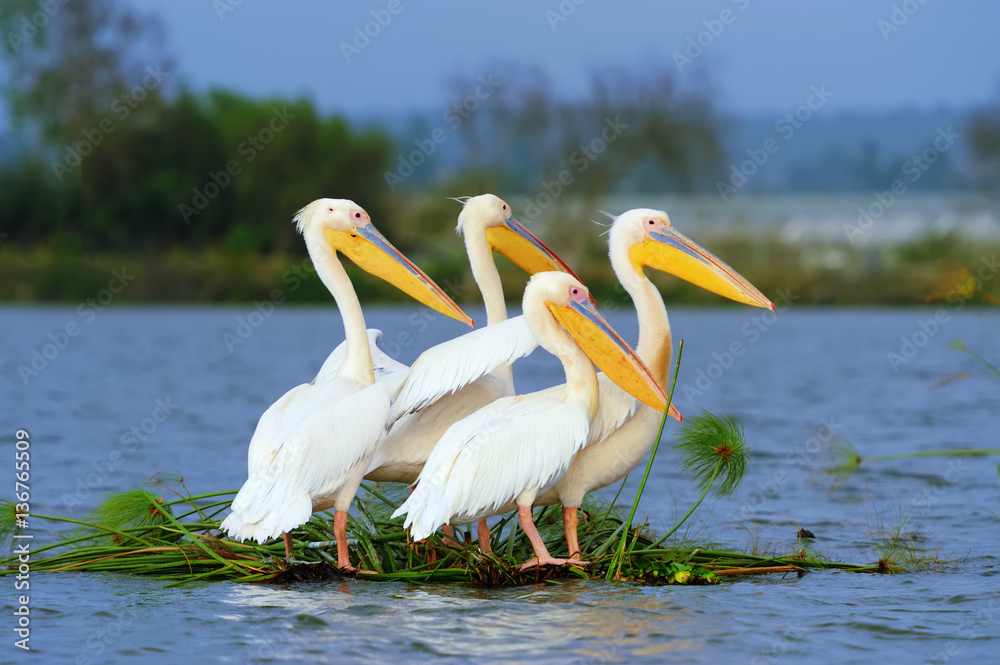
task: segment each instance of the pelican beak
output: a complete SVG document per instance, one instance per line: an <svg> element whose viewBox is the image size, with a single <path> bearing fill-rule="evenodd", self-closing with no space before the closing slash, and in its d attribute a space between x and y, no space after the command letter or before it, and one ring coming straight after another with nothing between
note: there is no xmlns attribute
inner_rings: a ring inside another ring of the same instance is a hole
<svg viewBox="0 0 1000 665"><path fill-rule="evenodd" d="M580 298L572 298L564 305L558 306L546 301L546 306L560 324L580 346L597 367L609 378L634 397L661 412L667 407L667 396L644 364L598 312L585 293L581 292Z"/></svg>
<svg viewBox="0 0 1000 665"><path fill-rule="evenodd" d="M637 272L642 273L643 267L647 266L679 277L695 285L738 302L773 310L774 304L755 287L721 260L682 234L670 227L646 233L643 242L633 246L629 252L630 259Z"/></svg>
<svg viewBox="0 0 1000 665"><path fill-rule="evenodd" d="M548 271L560 271L577 277L573 271L551 250L521 224L511 216L506 219L502 225L489 227L486 232L486 238L491 250L500 253L530 275ZM590 302L597 304L592 296Z"/></svg>
<svg viewBox="0 0 1000 665"><path fill-rule="evenodd" d="M325 238L332 249L341 253L364 270L388 282L416 300L438 312L472 326L474 321L428 276L387 241L381 233L370 223L354 227L349 231L338 231L328 228L324 229Z"/></svg>

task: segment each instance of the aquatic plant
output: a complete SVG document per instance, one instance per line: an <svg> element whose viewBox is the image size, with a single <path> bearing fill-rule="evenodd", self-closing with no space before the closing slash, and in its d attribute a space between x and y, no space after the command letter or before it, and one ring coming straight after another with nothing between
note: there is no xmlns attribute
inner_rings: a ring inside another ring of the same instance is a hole
<svg viewBox="0 0 1000 665"><path fill-rule="evenodd" d="M711 490L723 497L737 490L747 469L747 453L741 426L729 416L717 417L704 410L685 424L676 447L683 457L682 465L702 491L701 496L668 532L660 536L633 522L663 432L663 420L637 493L626 518L613 504L602 505L589 500L578 526L583 557L592 563L585 569L571 566L536 568L521 572L520 563L531 556L532 545L511 515L501 519L492 529L493 553L484 553L475 545L468 527L447 542L437 535L415 544L403 528L403 518L390 518L405 497L405 489L363 486L347 525L352 559L375 572L362 576L373 581L454 582L493 586L597 577L651 584L714 584L723 576L834 568L847 571L878 572L878 567L831 562L802 548L792 556L772 556L726 551L713 546L661 545L691 516ZM233 490L192 496L180 478L157 477L150 486L110 495L86 520L36 514L31 519L72 525L75 529L62 540L33 549L32 570L116 572L150 576L178 585L224 580L240 582L270 582L341 577L329 549L335 549L332 513L320 512L291 532L296 561L285 561L283 540L275 539L262 544L229 541L219 530L220 518L237 493ZM547 548L556 554L565 548L559 505L536 509L534 519ZM0 503L0 537L15 529L13 504ZM17 572L17 560L11 557L0 560L0 576ZM683 348L681 340L668 398L674 395ZM176 495L168 501L158 490Z"/></svg>
<svg viewBox="0 0 1000 665"><path fill-rule="evenodd" d="M1000 378L1000 368L999 368L988 360L976 352L965 345L961 340L956 338L950 343L950 347L957 350L966 352L983 365L995 375L995 378Z"/></svg>
<svg viewBox="0 0 1000 665"><path fill-rule="evenodd" d="M632 505L626 524L631 524L634 518L656 455L668 415L676 385L685 340L681 339L679 343L677 357L669 391L667 396L667 400L655 440L653 445L635 498ZM624 556L627 534L623 530L612 564L607 573L608 579L619 574L622 560ZM618 495L627 479L627 475L619 489Z"/></svg>
<svg viewBox="0 0 1000 665"><path fill-rule="evenodd" d="M886 500L883 496L878 502L866 491L863 506L865 520L873 546L878 554L878 566L881 572L891 573L924 569L944 562L946 557L942 553L940 545L934 545L923 531L923 524L926 514L916 510L920 502L910 502L907 506L897 494L893 500Z"/></svg>
<svg viewBox="0 0 1000 665"><path fill-rule="evenodd" d="M674 448L681 454L683 468L702 491L701 495L673 527L650 544L649 548L656 548L680 528L714 488L717 496L729 496L739 487L746 473L749 457L741 425L729 416L718 417L703 409L700 415L689 418L681 428L680 441ZM663 418L627 522L631 524L634 517L656 454L666 419L666 411ZM609 579L618 575L621 564L626 554L626 544L627 534L623 533L620 538L614 561L607 574ZM668 397L668 406L673 397L683 351L684 341L680 339L677 357Z"/></svg>
<svg viewBox="0 0 1000 665"><path fill-rule="evenodd" d="M569 566L519 572L520 563L530 555L531 547L524 533L508 517L493 528L495 554L483 554L473 543L468 530L457 538L467 542L449 547L436 534L423 543L414 543L402 529L402 518L387 519L398 504L378 487L365 487L366 494L357 499L358 519L352 515L348 527L351 556L376 573L363 576L374 581L453 582L491 586L605 577L614 564L615 578L648 584L711 584L728 575L834 568L851 571L876 572L876 567L834 563L810 556L762 556L709 548L657 546L656 537L643 526L628 525L613 508L593 503L580 517L583 554L593 562L586 570ZM296 561L285 561L281 538L261 544L235 542L219 536L220 515L229 505L237 490L191 496L184 490L171 501L145 488L113 495L93 514L115 514L115 525L39 514L32 519L72 526L72 530L57 542L32 549L32 571L75 571L112 572L149 576L166 581L172 586L225 580L239 582L276 582L341 576L334 564L333 515L319 512L310 521L292 531ZM566 547L561 535L558 505L536 510L536 520L548 548L555 553ZM609 554L623 532L630 545L626 559L617 561ZM0 576L17 573L17 559L0 559ZM156 517L129 523L121 517L152 514Z"/></svg>
<svg viewBox="0 0 1000 665"><path fill-rule="evenodd" d="M862 464L894 460L934 457L976 457L1000 455L1000 449L972 449L964 448L931 450L927 451L909 451L862 457L850 441L843 437L837 436L830 441L830 454L834 462L824 470L832 479L832 489L837 489L853 475Z"/></svg>

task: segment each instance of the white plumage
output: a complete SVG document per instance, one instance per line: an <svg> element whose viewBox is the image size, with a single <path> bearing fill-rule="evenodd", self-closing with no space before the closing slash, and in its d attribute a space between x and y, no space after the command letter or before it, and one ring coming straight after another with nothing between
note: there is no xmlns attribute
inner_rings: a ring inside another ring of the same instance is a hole
<svg viewBox="0 0 1000 665"><path fill-rule="evenodd" d="M409 371L409 367L388 355L378 346L383 336L383 332L379 329L369 328L367 332L374 374L376 382L383 383L393 392L397 390ZM334 349L327 358L311 383L315 384L328 380L336 375L345 357L347 345L346 340Z"/></svg>
<svg viewBox="0 0 1000 665"><path fill-rule="evenodd" d="M406 415L420 410L449 394L454 393L498 368L511 364L517 359L528 355L538 346L538 342L522 316L495 323L432 347L424 352L416 359L393 401L389 417L389 424Z"/></svg>
<svg viewBox="0 0 1000 665"><path fill-rule="evenodd" d="M366 330L360 302L337 255L339 251L352 258L361 268L380 276L430 307L471 325L471 320L422 272L395 249L374 228L366 212L349 200L320 199L300 210L295 219L320 278L336 300L345 326L345 342L332 352L313 381L291 389L266 410L259 421L248 450L248 478L232 503L230 514L219 527L237 540L252 539L262 542L284 533L286 554L292 556L289 531L307 521L314 511L335 508L334 528L340 569L351 569L346 542L347 511L374 450L383 433L391 402L392 380L402 366L378 352L380 382L376 382L371 346L381 333Z"/></svg>
<svg viewBox="0 0 1000 665"><path fill-rule="evenodd" d="M351 486L351 470L372 452L382 432L390 404L390 393L386 386L378 383L363 387L351 380L335 378L315 385L305 384L293 389L294 395L289 404L277 412L264 433L259 426L251 443L250 459L255 466L249 470L249 479L233 501L232 512L220 527L238 540L252 539L262 543L307 522L314 511L332 507L345 488L352 499L357 487Z"/></svg>
<svg viewBox="0 0 1000 665"><path fill-rule="evenodd" d="M456 229L462 235L474 279L483 297L487 318L486 326L426 350L409 369L404 382L394 398L385 436L372 457L365 478L369 480L411 483L415 481L429 455L448 427L497 399L514 394L513 375L510 365L515 359L531 352L538 345L522 320L508 322L502 283L492 253L499 252L528 271L567 269L563 262L517 222L508 204L491 193L465 199ZM479 350L488 350L491 359L484 361Z"/></svg>
<svg viewBox="0 0 1000 665"><path fill-rule="evenodd" d="M535 394L502 398L452 426L430 454L413 495L397 512L408 511L405 523L415 539L425 538L443 523L459 524L476 521L483 515L491 514L526 491L537 493L553 485L567 468L575 452L586 443L589 421L586 403Z"/></svg>
<svg viewBox="0 0 1000 665"><path fill-rule="evenodd" d="M521 524L535 548L536 558L524 566L582 561L551 558L531 521L530 506L539 492L549 488L565 472L574 454L586 444L592 420L597 414L598 383L589 349L576 343L577 325L589 331L582 338L592 342L596 322L601 334L611 338L614 334L589 303L589 293L573 276L557 273L541 273L533 276L524 293L524 322L537 342L560 359L566 374L566 384L549 390L498 400L451 426L430 454L410 497L395 511L394 516L406 514L405 522L415 538L424 538L440 525L475 521L515 502ZM630 350L619 347L615 353L635 360L636 373L663 395ZM497 356L506 350L490 349ZM556 319L555 311L568 319Z"/></svg>
<svg viewBox="0 0 1000 665"><path fill-rule="evenodd" d="M672 339L666 309L658 290L641 272L646 265L671 272L670 262L691 261L690 257L698 257L693 271L689 264L677 274L707 289L756 306L773 307L767 298L729 267L685 237L672 231L669 219L663 211L636 209L617 217L609 234L609 253L614 271L635 303L639 319L640 334L637 352L662 387L667 383L672 350ZM569 468L553 487L541 489L535 500L534 505L562 504L570 553L578 550L575 526L576 510L586 494L620 480L649 453L663 413L643 404L602 373L598 373L600 398L596 415L590 426L585 447L576 454ZM515 351L530 348L529 340L519 340L517 349L507 349L498 341L466 350L454 346L436 368L414 367L402 387L409 402L418 403L475 378L475 370L501 364ZM512 500L480 515L501 514L517 508ZM536 394L544 396L558 395L565 386L555 386ZM633 249L641 247L652 257L647 264L641 255L633 255ZM514 329L520 316L506 322ZM460 353L474 354L473 358L462 357ZM519 330L523 333L527 329L521 321ZM422 375L433 371L434 375L428 379Z"/></svg>
<svg viewBox="0 0 1000 665"><path fill-rule="evenodd" d="M642 271L647 266L673 273L704 288L756 306L774 307L767 298L721 261L673 229L666 212L646 209L634 209L616 218L608 235L609 255L614 272L635 304L639 322L639 340L635 349L662 387L668 383L672 351L672 336L666 309L659 291ZM663 413L646 406L602 376L599 413L593 424L587 446L576 455L569 468L555 486L539 494L534 505L562 504L565 534L571 552L579 549L576 528L576 512L586 494L621 480L645 458L655 441ZM689 257L700 257L693 263Z"/></svg>

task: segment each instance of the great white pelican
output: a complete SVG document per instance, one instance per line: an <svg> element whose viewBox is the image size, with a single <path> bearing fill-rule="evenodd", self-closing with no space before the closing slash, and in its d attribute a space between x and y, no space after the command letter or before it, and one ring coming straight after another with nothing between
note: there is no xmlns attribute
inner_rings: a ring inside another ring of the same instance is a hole
<svg viewBox="0 0 1000 665"><path fill-rule="evenodd" d="M376 382L369 340L360 303L337 253L344 255L364 270L383 279L434 310L472 326L473 322L431 279L390 244L373 225L367 212L350 200L320 199L299 210L294 218L318 275L335 299L345 327L345 346L343 356L335 371L320 374L314 382L292 388L262 414L248 451L248 479L232 502L232 512L219 527L236 540L254 539L260 543L283 534L287 557L293 556L289 531L309 520L313 512L335 508L334 528L340 569L354 570L349 560L346 536L347 512L369 463L369 459L384 431L390 406L391 390L384 382Z"/></svg>
<svg viewBox="0 0 1000 665"><path fill-rule="evenodd" d="M665 211L634 209L616 217L609 232L609 254L614 272L633 300L638 314L640 334L636 351L662 387L667 383L672 352L671 330L662 296L643 271L649 268L669 273L710 291L742 303L772 309L774 304L728 265L673 228ZM646 456L653 444L662 413L646 407L602 374L598 374L600 393L599 408L588 435L588 445L576 455L563 480L536 496L535 505L562 503L565 532L570 554L578 554L577 510L585 494L621 479ZM435 348L433 357L419 357L401 386L389 419L413 405L437 399L476 377L476 371L529 354L537 343L523 317L514 317L506 323L503 336L488 329L477 330L462 336L467 342L461 347L447 342ZM497 507L493 514L502 514L518 508L513 502ZM479 535L482 548L489 549L488 533ZM671 414L680 421L680 416L670 404Z"/></svg>
<svg viewBox="0 0 1000 665"><path fill-rule="evenodd" d="M522 570L535 566L584 563L576 559L556 559L549 554L532 521L531 508L537 494L551 486L565 471L574 456L588 441L588 432L598 409L599 388L594 363L627 391L661 412L666 408L666 395L647 369L593 307L588 290L573 275L549 271L533 275L525 290L522 307L527 328L542 347L560 358L567 380L559 389L501 398L451 426L432 450L418 478L414 491L392 516L406 515L405 523L414 538L423 539L444 523L459 524L478 520L506 504L516 502L519 520L535 551L535 557L522 566Z"/></svg>

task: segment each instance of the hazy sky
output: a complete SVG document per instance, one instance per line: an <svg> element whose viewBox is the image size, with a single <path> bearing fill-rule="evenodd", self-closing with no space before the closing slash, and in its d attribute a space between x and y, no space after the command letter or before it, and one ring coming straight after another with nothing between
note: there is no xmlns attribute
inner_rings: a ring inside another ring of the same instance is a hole
<svg viewBox="0 0 1000 665"><path fill-rule="evenodd" d="M127 0L134 5L161 14L168 29L168 40L182 76L197 89L220 85L250 94L307 95L325 109L359 113L446 109L456 100L455 77L489 74L505 62L535 65L550 73L558 94L575 97L586 92L589 71L606 64L636 70L677 69L673 53L686 51L690 38L709 44L678 75L693 85L707 72L722 108L739 112L784 112L804 102L811 86L825 84L834 94L835 107L844 110L868 110L906 106L965 106L1000 97L1000 50L995 32L1000 24L1000 1L977 0L843 0L815 2L796 0L711 0L704 2L615 2L603 0L513 0L498 2L390 0L349 2L238 0ZM373 10L387 24L367 26L375 36L355 42L356 30L375 20ZM345 55L344 44L357 49Z"/></svg>

